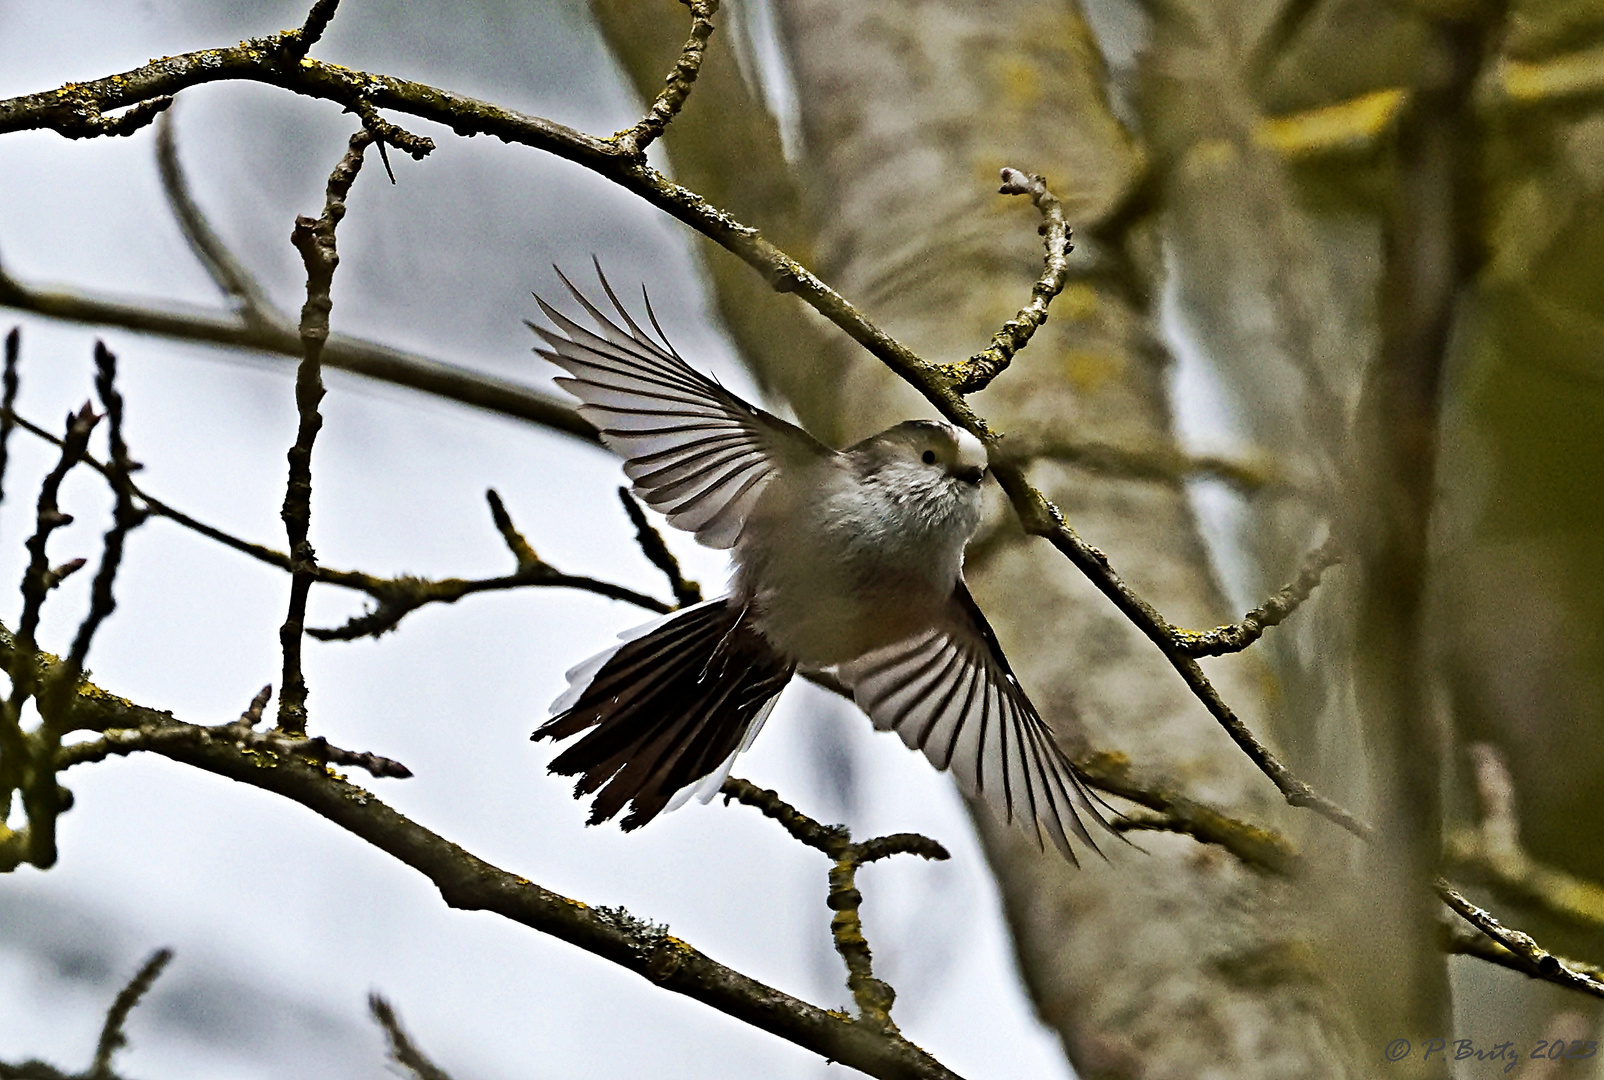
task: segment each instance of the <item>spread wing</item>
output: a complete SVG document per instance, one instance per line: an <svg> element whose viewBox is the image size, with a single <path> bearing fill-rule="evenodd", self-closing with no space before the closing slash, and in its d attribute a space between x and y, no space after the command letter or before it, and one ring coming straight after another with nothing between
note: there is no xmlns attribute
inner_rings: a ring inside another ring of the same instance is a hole
<svg viewBox="0 0 1604 1080"><path fill-rule="evenodd" d="M688 365L664 339L661 345L647 336L619 302L603 276L602 285L627 330L612 322L563 277L564 283L597 324L599 333L588 331L537 297L538 304L560 333L529 323L550 348L535 350L569 373L555 380L581 401L578 411L597 426L606 445L625 458L624 470L641 499L710 548L731 548L763 489L785 464L832 453L799 428L754 407Z"/></svg>
<svg viewBox="0 0 1604 1080"><path fill-rule="evenodd" d="M1082 812L1117 836L1095 805L1099 802L1062 750L1015 677L988 623L960 579L942 621L930 630L841 666L837 672L879 730L895 730L910 748L921 750L938 769L951 770L966 796L982 798L1005 820L1017 821L1041 843L1042 830L1066 857L1079 864L1067 840L1070 833L1098 851L1082 819Z"/></svg>

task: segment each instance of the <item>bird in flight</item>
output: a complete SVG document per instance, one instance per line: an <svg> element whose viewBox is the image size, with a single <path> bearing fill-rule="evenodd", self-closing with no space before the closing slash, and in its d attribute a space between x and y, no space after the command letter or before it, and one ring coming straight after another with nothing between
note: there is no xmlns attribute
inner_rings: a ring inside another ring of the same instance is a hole
<svg viewBox="0 0 1604 1080"><path fill-rule="evenodd" d="M963 792L1075 860L1070 834L1097 851L1083 817L1113 832L1081 776L1021 687L962 575L963 550L979 525L986 453L976 437L945 422L912 419L838 452L798 427L749 404L690 366L669 344L646 304L658 341L646 334L600 277L622 327L561 278L597 326L593 333L536 297L555 330L529 323L548 348L535 350L567 372L556 381L579 400L578 410L618 455L637 495L707 547L730 550L734 569L729 595L690 606L620 636L622 642L577 666L533 740L578 738L550 763L549 772L578 777L574 797L594 796L588 825L609 820L629 806L620 826L631 830L694 796L716 796L737 755L751 744L795 671L832 671L879 730L894 730L938 769L951 770Z"/></svg>

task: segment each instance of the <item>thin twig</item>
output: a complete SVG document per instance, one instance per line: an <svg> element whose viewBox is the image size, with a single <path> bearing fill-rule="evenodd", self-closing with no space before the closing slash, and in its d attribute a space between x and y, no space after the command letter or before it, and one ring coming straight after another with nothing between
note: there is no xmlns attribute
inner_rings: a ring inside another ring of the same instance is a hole
<svg viewBox="0 0 1604 1080"><path fill-rule="evenodd" d="M1528 966L1531 972L1549 982L1598 997L1604 998L1604 969L1563 959L1545 949L1526 933L1504 926L1487 911L1476 906L1455 890L1444 879L1437 879L1434 888L1440 899L1467 922Z"/></svg>
<svg viewBox="0 0 1604 1080"><path fill-rule="evenodd" d="M11 417L19 387L18 364L20 353L20 327L14 326L6 335L4 345L3 400L0 404L0 503L4 500L3 481L8 462L9 437L15 424Z"/></svg>
<svg viewBox="0 0 1604 1080"><path fill-rule="evenodd" d="M487 489L486 498L490 508L493 522L513 556L518 570L532 572L542 568L550 569L514 524L498 493L493 489Z"/></svg>
<svg viewBox="0 0 1604 1080"><path fill-rule="evenodd" d="M392 1060L419 1080L451 1080L450 1076L431 1061L408 1037L392 1007L382 996L375 993L369 995L369 1009L375 1020L385 1031Z"/></svg>
<svg viewBox="0 0 1604 1080"><path fill-rule="evenodd" d="M1180 651L1192 657L1215 656L1243 651L1258 640L1268 628L1279 625L1311 596L1326 570L1342 561L1342 553L1334 540L1328 540L1306 556L1297 576L1273 595L1262 605L1248 612L1240 622L1201 632L1172 628Z"/></svg>
<svg viewBox="0 0 1604 1080"><path fill-rule="evenodd" d="M896 996L894 988L872 974L872 953L863 933L860 910L863 898L855 883L856 872L863 864L898 854L915 854L930 860L945 860L951 857L941 844L920 834L899 833L854 843L845 825L825 826L796 809L773 792L736 777L727 777L721 789L726 805L732 800L751 806L778 823L800 842L832 858L827 905L834 913L831 922L832 939L848 970L848 986L859 1009L860 1021L890 1033L898 1031L889 1014Z"/></svg>
<svg viewBox="0 0 1604 1080"><path fill-rule="evenodd" d="M668 548L662 536L650 523L643 510L625 486L618 489L619 498L636 530L636 539L643 553L667 578L679 606L683 607L701 602L703 598L699 583L684 577L677 559Z"/></svg>
<svg viewBox="0 0 1604 1080"><path fill-rule="evenodd" d="M983 389L1008 366L1015 354L1026 346L1038 327L1046 321L1050 303L1062 290L1068 275L1068 255L1073 251L1072 232L1066 222L1059 200L1050 192L1042 176L1006 167L1001 170L1000 194L1029 196L1044 220L1041 227L1046 252L1043 273L1033 286L1030 301L997 331L987 349L973 355L965 362L948 366L946 373L958 394L969 394Z"/></svg>
<svg viewBox="0 0 1604 1080"><path fill-rule="evenodd" d="M330 744L325 737L293 737L274 729L257 731L245 726L246 720L212 727L183 724L168 719L132 728L106 728L98 739L66 745L57 751L55 761L57 769L62 770L140 751L166 752L175 748L208 746L221 740L244 752L307 760L322 766L340 766L363 769L376 778L407 779L415 775L403 763L371 752L347 750Z"/></svg>
<svg viewBox="0 0 1604 1080"><path fill-rule="evenodd" d="M83 459L91 433L101 418L86 400L78 412L69 414L66 423L66 434L60 443L61 451L56 464L42 482L36 510L36 531L26 544L31 557L20 588L24 599L24 607L19 626L19 637L33 646L43 603L48 592L50 567L45 549L52 531L73 522L72 516L61 511L57 502L60 485L66 474Z"/></svg>
<svg viewBox="0 0 1604 1080"><path fill-rule="evenodd" d="M52 763L63 729L54 721L48 701L39 701L44 722L36 733L11 740L12 733L20 733L22 709L29 697L52 684L41 680L36 635L43 604L48 594L69 570L49 566L46 550L51 532L74 520L57 505L60 484L67 473L83 458L91 432L99 419L87 401L77 413L69 414L59 460L41 484L36 515L36 531L27 543L31 559L22 579L24 606L17 640L6 665L13 689L0 708L6 718L0 725L13 745L3 772L8 812L11 790L20 788L27 819L25 830L0 832L0 866L9 869L23 859L42 870L53 866L57 858L56 818L70 806L70 794L58 785Z"/></svg>
<svg viewBox="0 0 1604 1080"><path fill-rule="evenodd" d="M320 565L314 568L314 581L365 593L377 601L379 608L356 618L339 629L309 628L306 632L322 640L348 640L382 633L394 627L406 614L429 603L448 603L475 593L530 587L570 588L625 602L655 613L668 613L674 606L623 586L587 576L563 573L537 557L514 527L511 533L533 559L514 574L482 579L428 579L408 577L385 578L359 571L340 570ZM131 483L130 488L151 515L166 519L270 566L290 570L291 560L284 552L239 538L182 512ZM60 448L63 441L20 415L9 414L17 427ZM80 559L49 570L47 577L51 585L83 565ZM82 463L109 478L109 466L86 453ZM505 539L512 523L507 517L505 527L497 520ZM512 553L521 558L517 547Z"/></svg>
<svg viewBox="0 0 1604 1080"><path fill-rule="evenodd" d="M1374 832L1371 826L1294 775L1229 707L1194 659L1181 650L1171 625L1114 573L1104 553L1083 541L1065 521L1057 508L1025 480L1019 466L1005 462L994 467L994 474L1012 501L1027 532L1046 538L1080 570L1165 656L1195 696L1253 762L1275 784L1289 804L1312 810L1364 840Z"/></svg>
<svg viewBox="0 0 1604 1080"><path fill-rule="evenodd" d="M283 40L282 50L288 56L298 60L306 55L310 48L320 40L335 14L339 0L316 0L303 25L298 31L292 31L280 36Z"/></svg>
<svg viewBox="0 0 1604 1080"><path fill-rule="evenodd" d="M692 14L692 28L673 69L666 78L664 88L656 97L641 120L631 127L614 135L613 140L623 155L633 158L642 158L648 146L661 136L688 98L705 56L706 47L714 29L713 18L719 8L719 0L681 0Z"/></svg>
<svg viewBox="0 0 1604 1080"><path fill-rule="evenodd" d="M312 761L319 764L361 768L378 778L408 779L414 774L398 761L365 751L350 751L329 744L324 737L309 738L289 736L276 729L256 731L273 689L264 685L237 721L212 727L182 724L167 714L136 713L141 722L129 728L115 725L98 728L102 738L55 749L54 767L59 770L141 751L181 745L198 746L221 740L242 751Z"/></svg>
<svg viewBox="0 0 1604 1080"><path fill-rule="evenodd" d="M130 1014L151 987L174 956L171 948L161 948L151 955L130 982L118 993L106 1017L89 1074L93 1079L112 1076L112 1060L116 1052L127 1044L124 1027Z"/></svg>
<svg viewBox="0 0 1604 1080"><path fill-rule="evenodd" d="M297 217L291 240L301 255L307 274L307 298L301 313L300 330L304 353L296 381L296 401L299 418L298 437L288 453L289 473L282 513L289 540L292 579L287 617L279 632L284 661L278 713L278 727L292 736L305 733L307 688L300 660L307 598L315 577L316 557L309 540L311 488L311 453L323 420L317 408L325 393L319 359L329 331L332 278L339 262L335 231L345 212L345 200L360 169L364 152L374 137L365 130L351 136L347 151L328 178L324 211L319 218Z"/></svg>
<svg viewBox="0 0 1604 1080"><path fill-rule="evenodd" d="M288 318L278 311L253 276L226 246L196 204L178 157L172 114L166 112L156 124L156 155L159 175L168 205L189 247L215 284L232 304L243 323L254 330L274 329L284 334L294 334L295 330Z"/></svg>
<svg viewBox="0 0 1604 1080"><path fill-rule="evenodd" d="M384 149L386 145L393 145L412 156L416 160L421 160L436 149L436 145L432 139L414 134L383 118L374 105L365 98L358 98L351 107L378 145L386 171L391 183L395 184L395 178Z"/></svg>
<svg viewBox="0 0 1604 1080"><path fill-rule="evenodd" d="M135 506L130 474L141 466L130 459L123 435L123 399L115 387L116 359L100 340L95 342L95 359L97 367L96 388L108 421L109 454L106 466L106 473L116 499L113 527L105 533L101 562L92 588L90 610L79 627L68 657L68 680L73 681L81 673L96 631L116 608L113 586L121 562L126 535L146 520L146 512Z"/></svg>

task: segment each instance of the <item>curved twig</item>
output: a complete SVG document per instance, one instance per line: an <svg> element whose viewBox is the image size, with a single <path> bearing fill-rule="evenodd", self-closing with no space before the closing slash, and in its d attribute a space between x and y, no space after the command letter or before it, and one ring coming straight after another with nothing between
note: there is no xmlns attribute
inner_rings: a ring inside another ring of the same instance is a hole
<svg viewBox="0 0 1604 1080"><path fill-rule="evenodd" d="M707 43L714 30L713 17L719 8L719 0L682 0L692 14L692 28L674 67L666 78L664 89L660 91L641 120L631 127L615 134L613 140L623 154L630 157L643 157L648 146L661 136L688 98L705 56Z"/></svg>
<svg viewBox="0 0 1604 1080"><path fill-rule="evenodd" d="M1525 965L1528 973L1565 987L1604 999L1604 970L1561 958L1547 951L1526 933L1504 926L1490 913L1470 902L1442 879L1438 879L1434 887L1440 899L1458 915Z"/></svg>
<svg viewBox="0 0 1604 1080"><path fill-rule="evenodd" d="M1333 540L1328 540L1306 556L1297 576L1273 595L1262 605L1248 612L1240 622L1201 632L1173 628L1173 633L1181 650L1191 657L1217 656L1243 651L1259 639L1267 629L1280 624L1305 602L1319 584L1324 572L1342 561L1342 552Z"/></svg>
<svg viewBox="0 0 1604 1080"><path fill-rule="evenodd" d="M958 393L967 394L982 390L1009 365L1013 356L1026 346L1038 327L1046 321L1050 303L1063 289L1068 273L1068 256L1073 250L1072 231L1066 223L1061 204L1048 188L1042 176L1006 167L1001 170L1000 194L1028 195L1043 218L1041 229L1046 250L1045 263L1041 276L1032 289L1031 298L1014 319L1008 321L997 331L987 349L975 354L964 362L947 366L946 371Z"/></svg>
<svg viewBox="0 0 1604 1080"><path fill-rule="evenodd" d="M375 138L365 129L350 137L347 150L328 177L324 210L319 217L298 216L290 239L301 255L307 276L306 297L299 324L304 357L297 371L295 397L299 420L296 440L288 452L288 479L281 513L289 541L291 587L287 613L279 634L283 657L283 672L278 711L278 727L292 736L305 735L307 687L300 661L307 600L318 569L309 536L312 486L311 457L323 421L318 407L325 394L320 357L329 332L332 278L339 262L335 230L346 212L345 201L363 163L366 148Z"/></svg>

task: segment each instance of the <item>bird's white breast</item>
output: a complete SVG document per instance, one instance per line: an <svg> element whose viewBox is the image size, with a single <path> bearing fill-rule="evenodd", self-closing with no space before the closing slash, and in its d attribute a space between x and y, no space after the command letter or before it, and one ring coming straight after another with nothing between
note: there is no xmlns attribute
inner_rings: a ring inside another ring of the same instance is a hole
<svg viewBox="0 0 1604 1080"><path fill-rule="evenodd" d="M736 596L749 605L755 623L779 650L803 663L822 666L845 661L904 638L931 624L948 601L961 571L963 549L980 522L979 488L915 463L896 463L859 478L844 458L835 457L804 473L777 477L763 495L736 548Z"/></svg>

